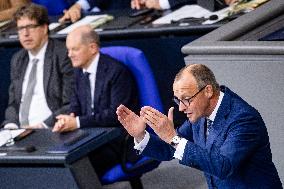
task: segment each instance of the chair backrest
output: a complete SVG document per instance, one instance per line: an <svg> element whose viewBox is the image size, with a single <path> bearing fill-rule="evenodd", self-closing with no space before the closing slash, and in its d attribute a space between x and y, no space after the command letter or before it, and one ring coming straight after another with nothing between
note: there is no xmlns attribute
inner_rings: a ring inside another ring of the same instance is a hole
<svg viewBox="0 0 284 189"><path fill-rule="evenodd" d="M130 70L134 76L137 84L140 106L144 106L148 105L162 112L163 112L163 108L162 104L154 76L152 71L146 58L144 54L141 50L132 47L122 46L113 46L111 47L105 47L101 48L101 52L107 54L125 64Z"/></svg>
<svg viewBox="0 0 284 189"><path fill-rule="evenodd" d="M153 73L146 58L144 54L141 50L132 47L122 46L113 46L111 47L107 47L101 48L101 52L109 55L114 58L118 60L127 66L132 73L135 79L137 84L140 106L144 106L148 105L162 112L163 112L163 107ZM152 170L158 166L160 162L157 161L145 156L141 156L141 159L135 163L125 162L120 165L116 165L105 173L100 179L103 184L110 184L119 181L127 181L133 182L133 178L141 178L142 174ZM148 131L153 132L151 128L147 128Z"/></svg>

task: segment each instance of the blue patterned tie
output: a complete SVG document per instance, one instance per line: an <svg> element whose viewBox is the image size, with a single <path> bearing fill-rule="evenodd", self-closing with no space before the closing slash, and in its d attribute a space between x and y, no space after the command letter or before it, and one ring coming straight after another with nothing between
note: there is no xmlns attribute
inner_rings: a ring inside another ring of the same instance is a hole
<svg viewBox="0 0 284 189"><path fill-rule="evenodd" d="M209 135L212 128L212 125L213 121L209 119L205 119L207 120L207 124L206 135L208 138L208 134Z"/></svg>

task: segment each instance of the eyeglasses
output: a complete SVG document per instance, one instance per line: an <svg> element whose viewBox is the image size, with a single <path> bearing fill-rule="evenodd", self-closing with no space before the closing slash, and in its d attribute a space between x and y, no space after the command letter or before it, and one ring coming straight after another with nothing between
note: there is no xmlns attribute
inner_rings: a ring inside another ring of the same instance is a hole
<svg viewBox="0 0 284 189"><path fill-rule="evenodd" d="M19 33L23 33L23 32L25 29L30 32L31 31L32 31L36 28L40 26L40 24L29 24L29 25L17 27L18 34Z"/></svg>
<svg viewBox="0 0 284 189"><path fill-rule="evenodd" d="M186 97L182 100L181 100L174 96L173 99L173 100L179 107L180 103L180 102L185 106L187 106L188 107L195 97L204 89L205 89L206 86L203 87L196 93L192 96L190 97Z"/></svg>

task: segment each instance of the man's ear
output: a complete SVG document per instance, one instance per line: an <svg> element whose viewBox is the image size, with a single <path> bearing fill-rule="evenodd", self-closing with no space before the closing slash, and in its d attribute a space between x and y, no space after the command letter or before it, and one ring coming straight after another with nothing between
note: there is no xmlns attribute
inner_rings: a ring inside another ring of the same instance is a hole
<svg viewBox="0 0 284 189"><path fill-rule="evenodd" d="M90 46L92 50L92 53L95 54L99 52L99 49L97 44L95 43L90 43Z"/></svg>
<svg viewBox="0 0 284 189"><path fill-rule="evenodd" d="M204 90L205 90L205 95L208 99L212 98L214 93L212 85L207 85Z"/></svg>
<svg viewBox="0 0 284 189"><path fill-rule="evenodd" d="M48 30L49 30L47 23L45 26L44 24L45 28L45 31L44 29L45 34L49 35L48 34Z"/></svg>

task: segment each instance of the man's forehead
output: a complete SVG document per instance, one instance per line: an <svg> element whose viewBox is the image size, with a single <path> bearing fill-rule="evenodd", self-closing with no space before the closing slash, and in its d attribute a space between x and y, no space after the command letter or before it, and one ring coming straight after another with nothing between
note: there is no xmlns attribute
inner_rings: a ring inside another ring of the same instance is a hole
<svg viewBox="0 0 284 189"><path fill-rule="evenodd" d="M16 23L18 24L23 22L36 23L38 22L34 19L30 19L29 17L23 16L25 17L20 17L22 18L18 19Z"/></svg>
<svg viewBox="0 0 284 189"><path fill-rule="evenodd" d="M189 91L189 92L193 90L195 90L196 86L197 88L196 84L192 83L191 83L175 82L173 86L173 90L176 91Z"/></svg>
<svg viewBox="0 0 284 189"><path fill-rule="evenodd" d="M173 86L173 92L176 94L185 94L189 93L189 94L196 90L197 88L197 86L195 82L185 81L186 80L182 80L175 82Z"/></svg>

